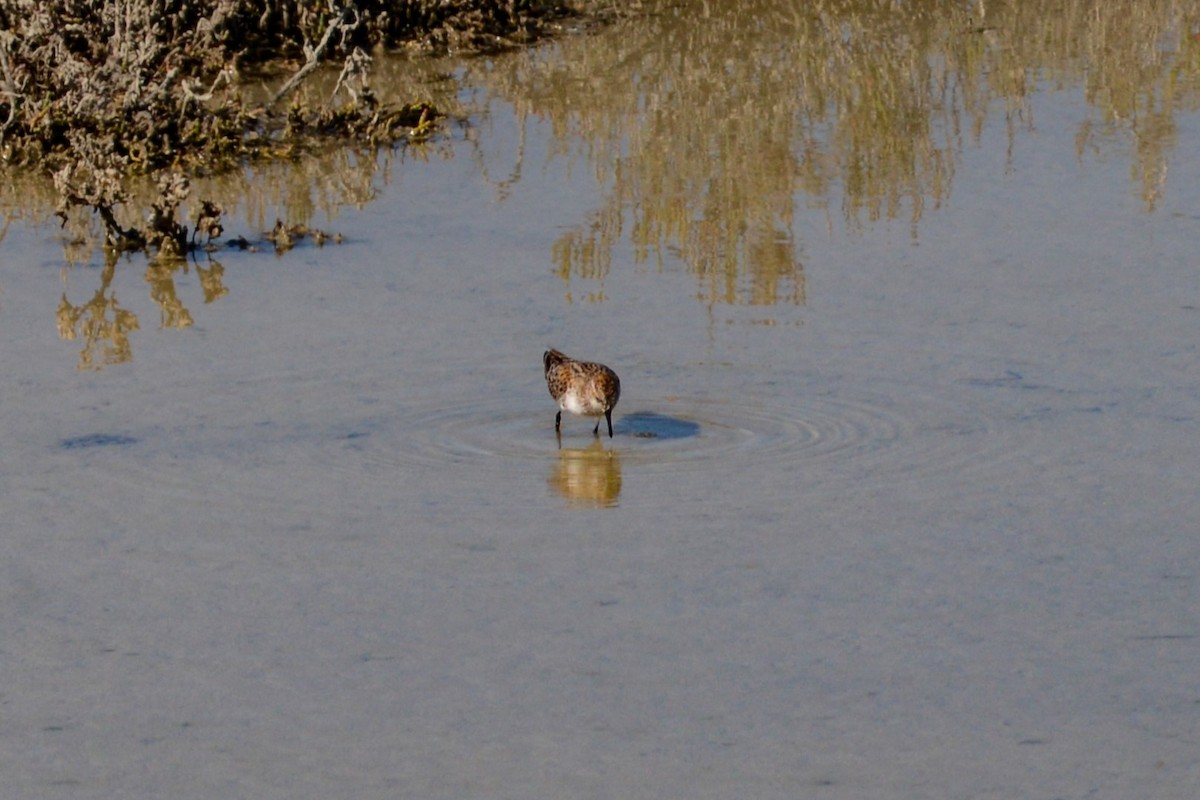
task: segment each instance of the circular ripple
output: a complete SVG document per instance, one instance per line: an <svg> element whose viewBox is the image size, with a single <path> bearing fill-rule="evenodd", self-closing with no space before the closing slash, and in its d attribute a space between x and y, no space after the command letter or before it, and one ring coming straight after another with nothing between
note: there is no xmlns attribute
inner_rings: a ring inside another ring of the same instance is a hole
<svg viewBox="0 0 1200 800"><path fill-rule="evenodd" d="M847 457L855 449L878 450L898 436L898 423L871 406L818 404L806 408L769 405L746 405L723 402L665 400L636 403L629 413L614 419L615 438L601 436L598 441L591 433L592 421L564 415L562 440L555 438L552 412L532 413L525 404L479 403L429 409L405 415L391 434L397 439L373 456L398 463L413 461L424 464L471 460L494 460L498 467L523 459L545 460L561 449L611 448L625 462L675 468L742 456L771 460L828 458L840 454Z"/></svg>
<svg viewBox="0 0 1200 800"><path fill-rule="evenodd" d="M673 398L633 401L627 413L614 416L615 438L591 436L592 421L564 415L561 444L554 435L552 409L531 411L527 404L500 400L399 412L399 417L359 441L363 458L380 465L474 462L511 470L523 461L542 462L564 451L600 449L612 451L624 465L649 470L705 469L743 459L757 463L841 466L863 473L897 473L915 476L963 469L972 463L994 462L996 446L989 421L974 412L937 399L906 394L903 409L887 396L844 397L826 393L787 403L777 400L737 401Z"/></svg>
<svg viewBox="0 0 1200 800"><path fill-rule="evenodd" d="M926 480L940 492L970 492L990 485L984 472L1022 453L1022 445L972 406L903 389L893 395L843 391L807 394L792 401L774 395L736 400L679 397L627 398L614 420L615 438L592 436L593 421L564 415L562 440L555 438L553 405L534 404L524 395L446 405L411 405L382 409L377 405L347 403L336 421L322 407L309 415L229 425L203 421L174 428L121 432L121 437L81 435L61 441L62 455L105 460L109 477L153 488L165 499L191 503L210 485L236 474L234 506L294 511L295 495L279 482L317 480L354 487L369 494L373 485L392 485L420 474L443 485L474 481L481 469L567 481L598 480L607 492L615 477L682 471L735 471L743 476L794 471L805 476L796 487L816 491L836 485L854 486L856 491Z"/></svg>

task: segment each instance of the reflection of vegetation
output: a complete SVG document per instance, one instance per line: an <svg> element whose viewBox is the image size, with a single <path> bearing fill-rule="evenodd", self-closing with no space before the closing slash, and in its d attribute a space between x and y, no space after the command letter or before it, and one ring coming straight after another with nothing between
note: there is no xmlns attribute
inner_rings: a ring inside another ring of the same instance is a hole
<svg viewBox="0 0 1200 800"><path fill-rule="evenodd" d="M1169 155L1177 146L1175 114L1200 109L1200 43L1195 34L1200 5L1194 2L1144 2L1104 5L1095 9L1077 1L1074 15L1029 21L1040 41L1013 43L1028 58L1048 59L1054 53L1065 74L1082 79L1091 115L1080 122L1077 140L1079 156L1106 140L1109 146L1121 147L1121 140L1131 140L1131 175L1140 185L1140 195L1147 209L1155 210L1165 184Z"/></svg>
<svg viewBox="0 0 1200 800"><path fill-rule="evenodd" d="M337 217L345 205L362 206L373 199L379 185L390 181L398 158L449 158L450 151L446 142L429 142L399 150L361 151L345 148L334 149L321 158L305 158L292 163L267 163L252 170L229 172L195 181L203 195L219 198L227 218L240 217L253 238L250 242L238 236L234 243L280 252L305 239L320 246L327 235L309 224L318 214L330 219ZM70 272L99 260L104 264L96 296L87 303L74 307L64 298L57 312L60 333L64 339L83 338L86 342L79 367L95 370L133 358L127 332L139 328L136 314L119 306L111 289L118 252L98 246L103 239L100 222L90 213L69 213L62 221L63 258ZM176 293L175 274L194 269L207 304L230 293L224 282L225 269L212 249L199 262L163 256L148 260L145 275L150 295L160 309L161 327L180 328L192 325L192 316ZM0 182L0 208L5 209L6 223L23 218L33 224L49 224L57 200L49 182L28 172L10 183ZM278 216L304 221L293 225L270 227ZM119 224L128 224L129 208L117 210ZM153 187L134 185L130 191L153 193ZM203 217L203 205L195 216Z"/></svg>
<svg viewBox="0 0 1200 800"><path fill-rule="evenodd" d="M622 478L619 458L614 451L608 450L597 440L592 442L587 448L571 448L561 450L557 461L548 480L549 485L569 501L573 507L596 507L615 506L621 490Z"/></svg>
<svg viewBox="0 0 1200 800"><path fill-rule="evenodd" d="M699 294L707 303L772 304L805 302L803 243L795 240L794 219L811 209L856 227L876 219L904 219L915 233L926 212L949 199L962 147L979 140L992 117L1005 124L1011 165L1021 126L1034 127L1034 88L1082 86L1088 107L1075 136L1078 158L1113 148L1131 160L1131 172L1148 211L1160 201L1177 138L1176 114L1200 107L1200 42L1193 33L1200 9L1198 0L1136 0L1127 3L919 0L901 5L855 0L717 2L646 0L647 15L595 35L563 39L552 48L467 63L467 75L513 103L522 119L543 119L554 129L559 156L580 155L588 160L607 194L588 220L556 241L551 255L564 281L583 282L570 296L602 302L615 248L627 241L639 263L661 267L668 254L678 257L695 276ZM335 217L341 205L371 202L380 183L390 181L398 159L448 155L443 142L421 142L400 150L374 149L375 140L355 149L337 148L288 161L255 161L253 168L214 176L200 169L189 180L193 196L212 197L229 215L240 211L253 231L266 231L279 216L306 226L318 210ZM376 57L370 68L381 108L423 96L434 107L456 114L458 62ZM19 70L0 79L17 87L0 99L0 144L18 161L15 137L22 124L55 125L54 116L29 101ZM125 231L141 224L161 191L179 190L179 182L137 184L118 169L128 206L113 208L113 224ZM30 203L53 211L60 199L52 184L15 178L0 182L0 204L10 216L27 214ZM336 71L308 75L291 96L303 108L316 108L352 86ZM68 262L83 260L98 224L77 213L67 215ZM205 107L236 97L238 114L252 107L230 84L201 84L176 77L175 88L214 94ZM86 56L111 73L121 47L135 46L127 36ZM293 33L313 41L325 30L321 16L308 14ZM147 80L130 102L153 95L159 61L140 65ZM21 41L0 36L0 56L11 59ZM497 11L521 12L526 3L484 3ZM14 11L0 15L0 35L20 19ZM146 155L134 148L118 167L141 164ZM414 20L439 4L406 4ZM520 180L521 157L502 187ZM148 18L129 22L134 28L157 25ZM76 67L88 59L68 47ZM110 24L97 17L80 30ZM26 5L0 0L0 11ZM118 136L104 145L128 150ZM248 56L231 60L244 73Z"/></svg>
<svg viewBox="0 0 1200 800"><path fill-rule="evenodd" d="M160 327L180 329L190 327L193 323L192 316L179 299L176 290L174 276L176 272L187 268L187 262L182 259L159 258L151 262L147 268L145 279L150 288L150 297L159 306L161 314Z"/></svg>
<svg viewBox="0 0 1200 800"><path fill-rule="evenodd" d="M898 4L840 0L803 4L780 0L683 4L662 0L647 17L594 38L562 41L553 52L473 65L474 76L516 107L523 120L536 117L551 124L562 149L575 140L608 193L589 221L564 235L552 252L560 276L600 284L611 268L612 250L626 236L638 261L661 264L664 253L676 254L696 276L702 298L711 303L804 303L804 270L792 230L798 197L817 211L837 209L850 228L882 218L907 220L914 236L926 211L948 200L965 135L976 142L1000 99L1011 153L1020 124L1033 125L1029 97L1036 81L1084 85L1089 104L1102 119L1080 121L1079 153L1109 138L1132 137L1134 165L1148 209L1153 209L1164 179L1167 155L1175 145L1173 116L1179 108L1197 108L1200 43L1191 35L1198 3L1160 0L1113 4L1085 2L980 2L976 8L946 0Z"/></svg>
<svg viewBox="0 0 1200 800"><path fill-rule="evenodd" d="M222 279L224 274L224 267L217 261L209 259L210 267L206 269L200 266L196 267L197 274L204 296L204 302L208 304L228 294L228 288L224 286Z"/></svg>
<svg viewBox="0 0 1200 800"><path fill-rule="evenodd" d="M121 306L117 299L113 283L119 256L110 250L101 273L100 286L90 300L78 306L72 305L64 291L56 313L60 338L67 340L83 339L84 346L80 354L79 368L98 370L108 366L130 361L133 355L129 332L140 329L139 319L134 312ZM198 266L183 259L159 258L148 263L144 278L149 290L149 297L160 310L160 327L179 329L190 327L193 323L192 315L178 295L175 276L195 268L206 304L229 293L222 281L224 267L218 262L209 258L207 267Z"/></svg>
<svg viewBox="0 0 1200 800"><path fill-rule="evenodd" d="M89 301L79 306L71 306L64 291L57 313L59 334L63 339L72 340L82 337L85 345L80 353L79 369L100 369L106 366L128 361L132 356L128 333L140 327L136 315L128 310L121 308L111 287L117 260L114 256L107 261L102 274L101 285Z"/></svg>

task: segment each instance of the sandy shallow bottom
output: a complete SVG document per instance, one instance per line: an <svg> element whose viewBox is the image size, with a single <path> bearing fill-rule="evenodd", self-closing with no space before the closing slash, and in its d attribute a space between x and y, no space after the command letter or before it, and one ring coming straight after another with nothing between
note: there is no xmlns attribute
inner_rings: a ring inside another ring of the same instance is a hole
<svg viewBox="0 0 1200 800"><path fill-rule="evenodd" d="M963 155L952 203L927 218L915 243L906 223L832 232L824 216L795 221L808 258L806 306L705 306L682 269L638 270L618 251L600 303L569 302L546 254L588 183L551 168L527 175L503 202L485 190L469 158L405 166L403 189L332 223L349 243L284 258L225 256L230 296L203 307L193 278L179 284L196 305L194 329L140 331L133 362L96 373L75 371L75 345L56 338L52 314L63 288L52 231L11 229L0 281L3 461L0 465L0 771L11 797L130 798L732 798L1193 798L1199 789L1200 509L1195 487L1200 468L1200 277L1194 257L1200 164L1178 164L1164 208L1147 215L1118 163L1074 164L1068 127L1052 123L1080 100L1061 97L1041 111L1045 135L1026 141L1015 174L1003 174L998 133ZM589 421L568 420L560 448L539 366L544 347L610 363L625 384L614 439L592 439ZM118 293L148 321L156 318L137 264L118 274ZM82 297L95 289L77 269L66 290ZM493 114L489 136L516 137L511 123ZM547 147L548 130L528 122L529 147Z"/></svg>

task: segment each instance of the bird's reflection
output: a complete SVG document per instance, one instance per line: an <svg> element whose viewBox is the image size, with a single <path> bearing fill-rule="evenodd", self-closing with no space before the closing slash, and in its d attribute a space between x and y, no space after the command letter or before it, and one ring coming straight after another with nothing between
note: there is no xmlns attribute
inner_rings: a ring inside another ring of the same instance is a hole
<svg viewBox="0 0 1200 800"><path fill-rule="evenodd" d="M568 500L572 507L612 507L617 505L622 483L620 457L615 450L607 449L599 439L592 439L585 447L563 447L559 439L559 457L554 463L548 481L550 487Z"/></svg>
<svg viewBox="0 0 1200 800"><path fill-rule="evenodd" d="M565 446L563 437L560 433L557 437L559 456L554 463L548 481L549 486L575 507L612 507L617 505L622 483L621 457L617 449L607 446L603 438L568 437L568 441L576 446ZM623 416L615 426L618 440L626 442L627 446L636 447L635 441L647 443L685 439L700 435L701 424L690 420L649 411L639 411Z"/></svg>

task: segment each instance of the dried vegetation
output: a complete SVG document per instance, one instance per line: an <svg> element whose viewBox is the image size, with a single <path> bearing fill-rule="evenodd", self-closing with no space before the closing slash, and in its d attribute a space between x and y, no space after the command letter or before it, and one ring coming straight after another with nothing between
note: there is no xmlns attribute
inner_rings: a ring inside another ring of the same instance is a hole
<svg viewBox="0 0 1200 800"><path fill-rule="evenodd" d="M380 48L495 50L542 37L567 10L551 0L409 0L405 2L321 0L0 0L0 156L8 168L33 167L53 176L60 217L80 206L100 216L109 246L117 250L142 250L159 255L176 255L209 242L221 233L220 209L205 200L197 205L191 233L180 217L191 177L237 168L255 160L292 157L334 139L377 145L429 137L441 114L426 102L391 107L380 102L369 84L370 53ZM150 202L140 226L122 226L113 208L130 201L129 180L150 175L157 183L157 199ZM302 101L294 90L322 64L342 65L332 96L316 105ZM278 89L248 100L243 76L264 74L279 70Z"/></svg>

